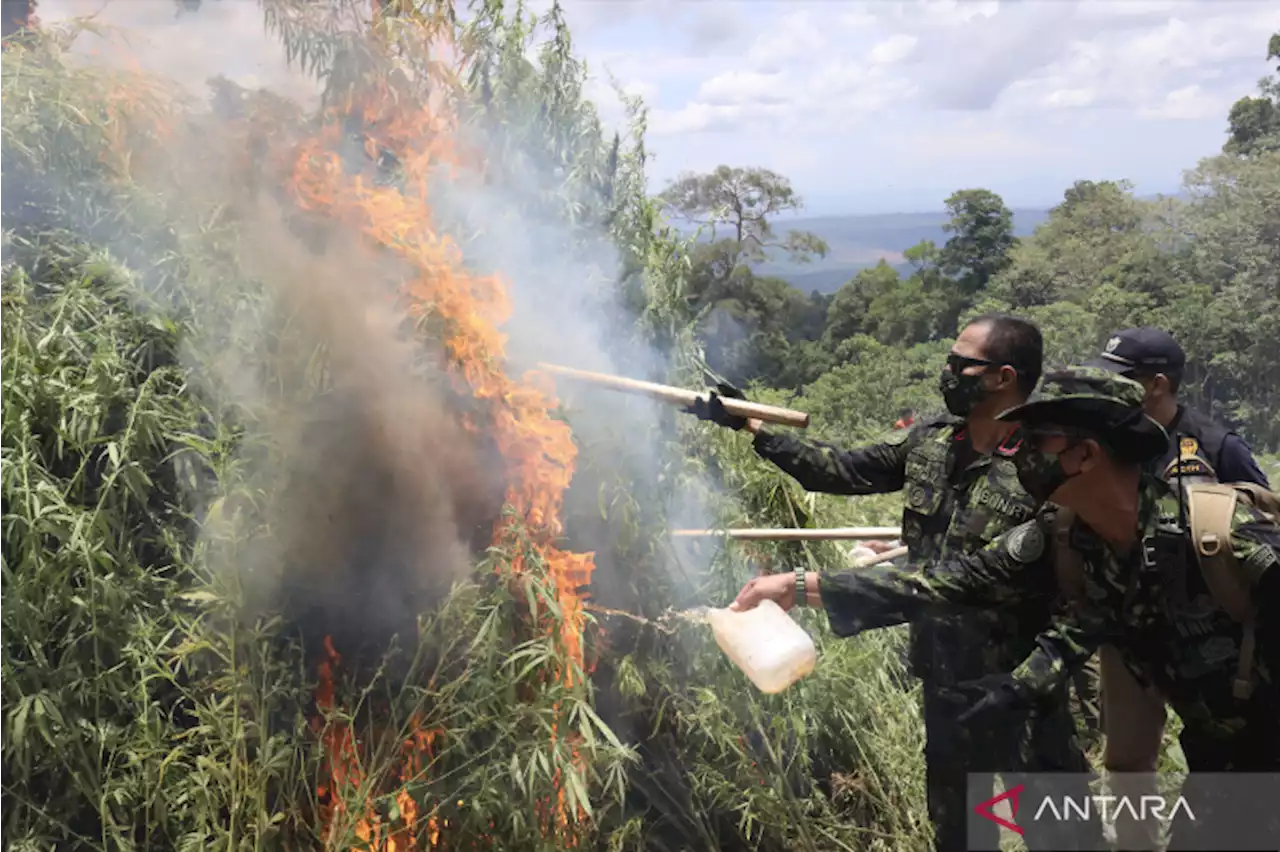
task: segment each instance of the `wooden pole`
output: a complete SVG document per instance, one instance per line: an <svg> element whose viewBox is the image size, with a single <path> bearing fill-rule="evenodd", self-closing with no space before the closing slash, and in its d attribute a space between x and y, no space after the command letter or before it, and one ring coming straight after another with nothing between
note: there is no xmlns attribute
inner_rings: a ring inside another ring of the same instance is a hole
<svg viewBox="0 0 1280 852"><path fill-rule="evenodd" d="M688 406L700 399L706 400L709 395L677 387L544 363L540 363L536 367L547 372L614 390L651 397L670 404ZM804 412L722 396L720 400L730 414L783 425L806 428L809 422L809 415Z"/></svg>
<svg viewBox="0 0 1280 852"><path fill-rule="evenodd" d="M677 529L672 531L673 536L682 538L703 537L726 537L736 540L771 541L807 541L895 539L901 536L901 527L845 527L838 528L745 528L718 530Z"/></svg>

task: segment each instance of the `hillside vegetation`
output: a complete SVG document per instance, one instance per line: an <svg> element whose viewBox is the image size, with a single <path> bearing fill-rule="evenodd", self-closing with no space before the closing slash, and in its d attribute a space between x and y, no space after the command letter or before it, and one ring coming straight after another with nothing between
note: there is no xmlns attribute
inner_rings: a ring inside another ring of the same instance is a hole
<svg viewBox="0 0 1280 852"><path fill-rule="evenodd" d="M1113 330L1147 323L1167 328L1180 340L1190 359L1184 399L1236 427L1260 450L1280 446L1280 423L1275 416L1279 373L1280 287L1280 153L1276 128L1277 76L1263 79L1258 97L1243 97L1231 110L1223 153L1189 168L1178 198L1138 199L1127 181L1078 181L1030 232L1021 231L1000 196L986 189L962 188L946 199L945 240L925 239L905 249L906 272L885 261L860 271L830 295L802 292L762 263L762 251L791 258L786 272L823 262L839 241L826 219L809 220L817 229L788 228L777 215L803 207L785 177L760 169L729 169L681 178L662 195L670 215L702 227L703 238L695 248L691 294L711 364L730 381L778 389L828 422L840 421L843 435L866 437L891 424L904 409L930 409L940 356L966 318L990 310L1016 311L1038 322L1046 337L1050 367L1094 354ZM1280 59L1280 41L1271 40L1268 60Z"/></svg>
<svg viewBox="0 0 1280 852"><path fill-rule="evenodd" d="M923 213L899 213L878 215L797 217L788 221L788 227L815 234L828 245L826 256L803 263L791 263L784 257L773 258L753 268L757 275L781 277L801 292L832 294L860 271L873 266L883 259L902 275L910 275L911 268L904 255L906 250L922 242L946 243L949 218L944 211ZM1013 209L1013 235L1020 237L1029 236L1047 217L1047 211L1035 209Z"/></svg>
<svg viewBox="0 0 1280 852"><path fill-rule="evenodd" d="M1033 236L1016 239L1000 199L979 189L951 197L948 242L913 248L909 277L883 265L857 275L819 309L787 284L749 271L761 243L812 257L825 249L813 234L775 236L764 219L712 245L688 240L645 193L645 108L633 100L625 132L609 134L582 93L586 75L558 6L541 19L496 0L474 1L464 24L447 4L383 4L262 0L265 22L325 92L318 110L214 79L209 99L189 99L164 78L72 61L78 27L29 29L6 36L3 60L3 658L3 830L7 849L404 849L899 850L928 848L916 696L902 669L898 630L837 642L816 613L798 615L819 646L819 670L780 696L759 695L684 609L724 601L762 566L839 567L846 555L834 544L673 545L672 524L791 526L896 522L896 496L850 501L810 495L755 457L747 443L671 410L583 394L561 400L514 355L533 338L551 346L570 336L566 291L539 290L570 279L602 298L572 317L600 330L600 358L635 376L697 386L717 367L767 401L787 399L812 411L815 435L849 443L882 433L902 408L931 406L941 355L965 315L994 306L1026 311L1043 324L1059 361L1092 349L1109 328L1141 319L1170 324L1195 359L1190 394L1266 446L1276 446L1280 140L1273 89L1233 120L1229 150L1190 174L1188 202L1159 208L1133 199L1121 184L1076 184ZM494 235L537 232L536 252Z"/></svg>

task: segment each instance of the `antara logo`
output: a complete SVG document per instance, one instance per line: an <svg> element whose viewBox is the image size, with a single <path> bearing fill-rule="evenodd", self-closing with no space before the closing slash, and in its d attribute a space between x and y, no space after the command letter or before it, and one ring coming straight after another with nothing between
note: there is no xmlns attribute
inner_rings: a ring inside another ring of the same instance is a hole
<svg viewBox="0 0 1280 852"><path fill-rule="evenodd" d="M1197 819L1185 797L1179 796L1170 807L1162 796L1148 795L1133 799L1126 796L1092 795L1087 797L1063 796L1059 799L1049 796L1043 798L1033 816L1035 823L1048 818L1061 822L1072 820L1089 821L1099 817L1106 822L1112 822L1121 815L1127 814L1131 819L1144 822L1150 820L1170 821L1181 812L1189 820ZM975 806L975 811L979 816L1020 835L1025 832L1015 823L1024 786L1020 784ZM994 812L994 806L1005 799L1009 801L1010 819L1005 819Z"/></svg>
<svg viewBox="0 0 1280 852"><path fill-rule="evenodd" d="M1019 798L1024 788L1024 784L1020 784L998 795L975 806L975 811L978 815L1014 832L1019 835L1023 835L1023 829L1016 825L1012 820L1016 818L1019 807ZM1006 820L994 813L993 809L996 804L1008 798L1009 802L1011 820Z"/></svg>
<svg viewBox="0 0 1280 852"><path fill-rule="evenodd" d="M1171 820L1180 812L1189 820L1197 819L1184 796L1179 796L1170 809L1163 797L1156 795L1146 795L1139 797L1137 803L1128 796L1094 795L1086 798L1063 796L1058 803L1051 797L1045 797L1034 815L1034 820L1039 821L1044 813L1051 814L1053 818L1059 821L1074 819L1085 821L1093 819L1095 815L1107 822L1111 822L1126 813L1130 819L1141 821L1154 820Z"/></svg>

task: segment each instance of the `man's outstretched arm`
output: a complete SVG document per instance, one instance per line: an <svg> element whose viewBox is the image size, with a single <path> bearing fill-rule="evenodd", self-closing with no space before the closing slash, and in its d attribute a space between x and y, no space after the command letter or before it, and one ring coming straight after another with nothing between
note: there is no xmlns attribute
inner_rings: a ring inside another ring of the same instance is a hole
<svg viewBox="0 0 1280 852"><path fill-rule="evenodd" d="M953 557L935 565L898 567L887 564L866 569L847 569L806 578L806 588L815 588L813 604L824 607L835 634L845 636L915 620L927 612L948 609L980 608L1016 606L1034 597L1052 598L1055 594L1053 570L1040 519L1033 519L996 538L985 549Z"/></svg>
<svg viewBox="0 0 1280 852"><path fill-rule="evenodd" d="M827 443L801 441L791 436L758 429L753 437L753 448L760 457L771 462L795 479L807 491L836 494L855 495L893 492L902 489L905 478L906 458L913 444L920 437L915 432L896 435L886 441L855 450L844 450Z"/></svg>

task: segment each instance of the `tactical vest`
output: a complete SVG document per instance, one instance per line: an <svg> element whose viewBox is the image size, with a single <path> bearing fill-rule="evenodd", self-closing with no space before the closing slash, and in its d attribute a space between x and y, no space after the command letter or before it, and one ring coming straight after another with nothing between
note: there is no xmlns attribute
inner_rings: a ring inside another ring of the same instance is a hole
<svg viewBox="0 0 1280 852"><path fill-rule="evenodd" d="M923 546L929 537L946 534L950 513L947 505L951 490L947 474L947 460L957 425L943 420L930 423L931 430L907 455L904 472L904 509L902 528L903 541L914 550Z"/></svg>
<svg viewBox="0 0 1280 852"><path fill-rule="evenodd" d="M948 470L948 462L965 425L957 419L938 417L927 422L924 433L908 453L904 468L904 511L902 517L902 539L911 548L913 558L935 563L950 547L958 551L984 545L993 538L1033 516L1033 507L1029 497L1017 498L1021 491L1012 472L992 469L998 458L1008 461L1016 450L1016 439L998 449L984 470L967 473L962 469ZM934 670L934 656L948 640L946 630L933 621L927 619L911 623L909 656L912 672L920 677L927 677ZM963 515L958 499L965 492L955 486L966 476L974 477L965 497ZM1011 488L993 487L994 478L1002 475L1011 480ZM983 458L975 454L973 461Z"/></svg>
<svg viewBox="0 0 1280 852"><path fill-rule="evenodd" d="M952 507L950 499L951 488L947 480L947 456L958 424L939 418L926 425L928 432L908 453L904 469L904 510L902 516L902 539L914 557L936 557L948 528ZM933 633L925 624L913 621L909 627L908 663L910 671L917 677L928 678L933 669Z"/></svg>
<svg viewBox="0 0 1280 852"><path fill-rule="evenodd" d="M1253 593L1263 573L1252 571L1236 559L1231 540L1236 504L1241 501L1258 511L1273 523L1280 523L1280 495L1253 483L1205 483L1186 485L1187 528L1178 532L1178 537L1186 539L1195 553L1205 584L1215 601L1233 620L1242 625L1242 637L1233 693L1239 700L1247 700L1254 690L1253 665L1256 648L1256 604ZM1080 554L1070 547L1069 534L1076 515L1071 509L1057 507L1052 524L1055 546L1054 565L1059 587L1072 600L1083 600L1085 592L1085 566ZM1185 559L1176 553L1165 557L1173 564L1166 566L1179 575L1185 570ZM1185 576L1173 576L1167 584L1165 593L1175 595L1177 589L1185 589ZM1151 553L1156 545L1144 540L1144 553Z"/></svg>
<svg viewBox="0 0 1280 852"><path fill-rule="evenodd" d="M1188 524L1191 537L1205 581L1215 599L1231 618L1244 625L1239 664L1233 690L1237 698L1247 699L1253 692L1252 664L1256 646L1256 604L1253 598L1253 590L1261 579L1261 572L1255 575L1236 559L1231 539L1236 503L1242 501L1261 513L1274 523L1280 523L1280 495L1253 483L1236 483L1222 484L1201 483L1187 486Z"/></svg>

